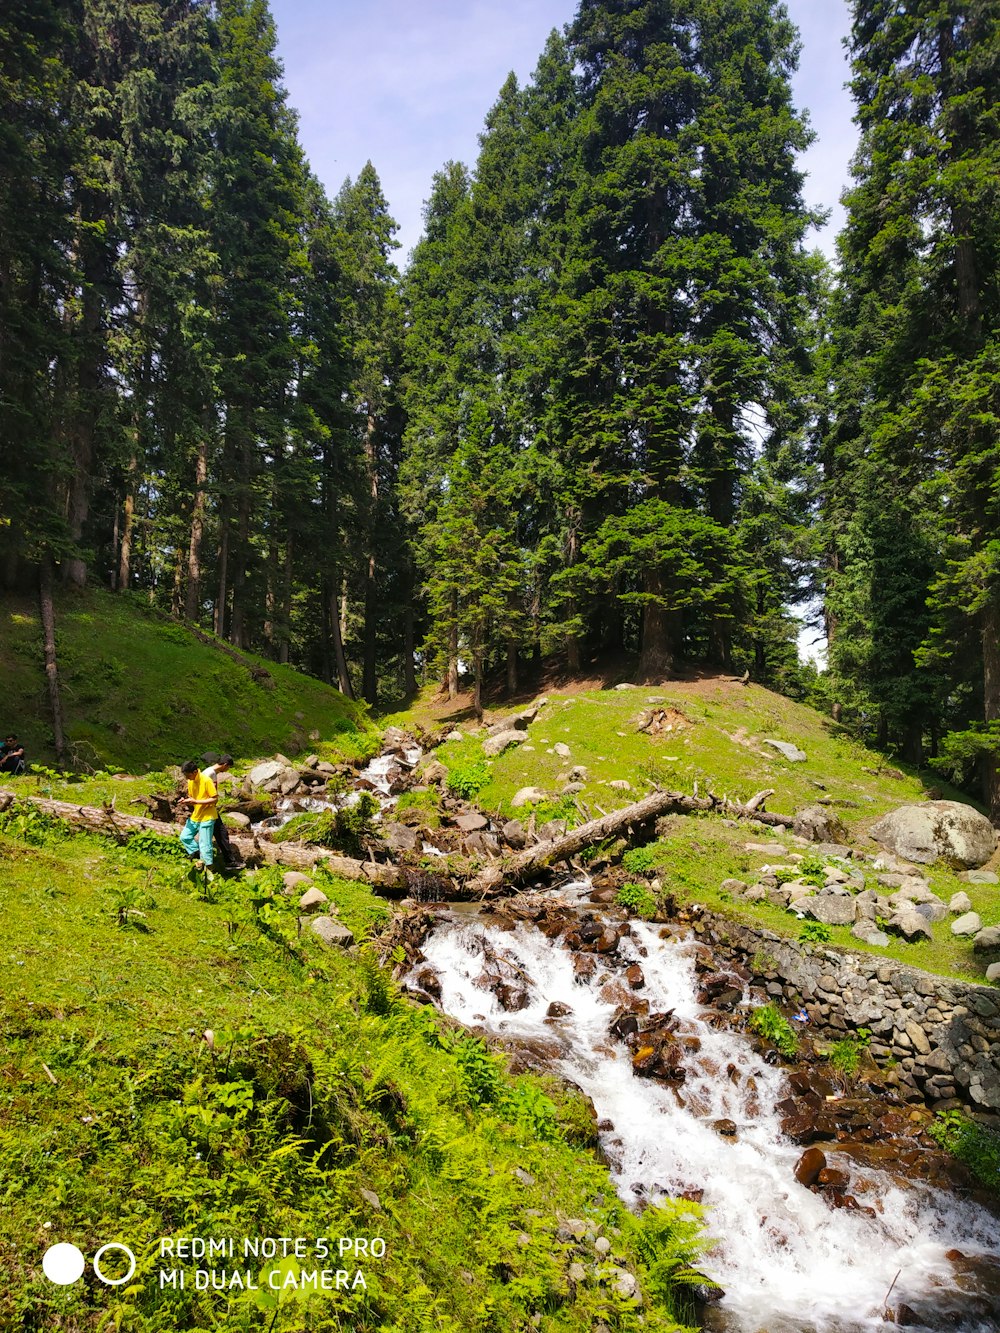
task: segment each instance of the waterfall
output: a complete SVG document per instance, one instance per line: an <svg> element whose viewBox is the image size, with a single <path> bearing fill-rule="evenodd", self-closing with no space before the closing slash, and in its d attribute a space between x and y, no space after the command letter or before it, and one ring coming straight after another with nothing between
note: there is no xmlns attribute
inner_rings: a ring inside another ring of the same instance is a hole
<svg viewBox="0 0 1000 1333"><path fill-rule="evenodd" d="M603 1126L602 1141L620 1197L633 1206L640 1200L701 1190L708 1231L717 1241L701 1267L726 1290L715 1327L734 1333L851 1333L888 1328L882 1317L894 1278L892 1306L904 1299L925 1320L911 1327L960 1329L963 1333L998 1333L1000 1320L983 1313L991 1307L982 1293L963 1298L949 1252L1000 1258L996 1219L980 1207L934 1190L898 1182L885 1173L859 1169L826 1144L830 1164L850 1171L850 1191L875 1214L834 1207L795 1180L794 1168L802 1150L783 1136L776 1105L786 1093L782 1071L765 1063L742 1034L710 1025L697 998L694 944L660 940L657 927L635 922L612 958L598 956L592 977L578 975L570 949L523 922L511 932L459 916L443 921L422 947L441 982L440 1008L464 1024L507 1039L543 1039L557 1051L550 1068L589 1094ZM652 1014L672 1010L689 1049L686 1080L677 1087L634 1075L630 1051L608 1033L619 1004L625 964L639 963ZM525 1007L509 1012L481 981L487 954L528 987ZM570 1007L564 1018L547 1017L551 1002ZM732 1121L727 1137L715 1127L718 1121Z"/></svg>

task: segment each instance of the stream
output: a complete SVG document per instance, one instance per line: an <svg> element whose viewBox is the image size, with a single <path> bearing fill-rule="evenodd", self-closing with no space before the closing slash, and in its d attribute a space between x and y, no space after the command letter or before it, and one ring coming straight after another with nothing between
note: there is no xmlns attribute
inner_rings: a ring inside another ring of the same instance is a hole
<svg viewBox="0 0 1000 1333"><path fill-rule="evenodd" d="M523 921L510 931L457 912L448 914L421 947L441 986L439 1008L470 1028L552 1051L547 1067L579 1087L593 1102L616 1189L628 1204L700 1191L709 1232L718 1241L700 1266L726 1291L722 1302L706 1311L706 1327L723 1333L858 1333L897 1326L964 1333L996 1333L1000 1326L1000 1246L995 1218L974 1203L925 1187L900 1183L885 1173L863 1170L825 1144L830 1165L846 1170L861 1209L836 1208L795 1180L794 1171L802 1149L783 1136L776 1106L787 1091L783 1071L766 1063L742 1034L706 1023L709 1014L698 1002L693 941L661 941L656 926L634 921L612 957L599 957L590 978L581 974L568 947ZM641 994L655 1014L672 1010L687 1051L686 1077L680 1087L634 1075L630 1050L609 1034L629 962L641 965ZM485 960L527 988L512 1012L483 981ZM564 886L562 898L577 901L584 884ZM728 1122L723 1138L716 1122Z"/></svg>

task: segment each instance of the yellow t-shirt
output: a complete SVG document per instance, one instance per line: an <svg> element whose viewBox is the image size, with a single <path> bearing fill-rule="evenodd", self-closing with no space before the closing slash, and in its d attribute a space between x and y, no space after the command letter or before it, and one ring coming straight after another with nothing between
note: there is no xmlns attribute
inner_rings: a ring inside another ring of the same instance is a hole
<svg viewBox="0 0 1000 1333"><path fill-rule="evenodd" d="M199 772L196 776L189 778L187 784L188 797L194 799L196 803L190 815L191 821L198 823L213 821L218 817L217 799L218 795L216 784L203 772Z"/></svg>

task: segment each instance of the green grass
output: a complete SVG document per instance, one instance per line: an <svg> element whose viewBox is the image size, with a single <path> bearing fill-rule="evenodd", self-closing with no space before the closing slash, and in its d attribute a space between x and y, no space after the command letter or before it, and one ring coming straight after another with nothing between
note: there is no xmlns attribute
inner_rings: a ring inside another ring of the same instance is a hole
<svg viewBox="0 0 1000 1333"><path fill-rule="evenodd" d="M67 831L36 815L0 833L5 908L0 968L0 1327L91 1333L114 1328L140 1333L180 1329L297 1333L335 1329L419 1331L586 1330L601 1322L614 1331L675 1329L663 1302L665 1270L697 1250L698 1229L668 1217L674 1250L651 1258L642 1247L652 1225L636 1230L591 1151L592 1127L578 1095L536 1078L511 1079L482 1043L402 999L372 955L329 952L298 926L295 900L282 897L274 868L232 881L193 876L187 862ZM180 1236L382 1236L386 1259L331 1264L364 1270L368 1288L273 1304L271 1294L158 1289L157 1239ZM92 1281L56 1288L41 1275L41 1256L54 1241L72 1241L89 1256L106 1241L128 1243L140 1260L134 1281L117 1290ZM567 1216L610 1238L613 1258L636 1271L648 1298L641 1312L598 1283L592 1244L586 1281L570 1284L568 1266L581 1256L556 1235ZM386 918L387 907L360 886L319 873L316 879L360 939Z"/></svg>
<svg viewBox="0 0 1000 1333"><path fill-rule="evenodd" d="M160 769L210 749L225 750L241 761L280 751L290 756L311 751L328 758L368 756L377 746L377 734L367 721L364 709L320 681L247 652L239 662L214 645L199 641L183 626L155 614L139 600L94 590L81 595L63 594L56 607L57 648L71 768L82 773L108 769L139 773ZM38 608L34 602L7 598L0 602L0 668L5 688L3 729L15 729L24 740L30 761L50 766L54 761L51 722L47 704Z"/></svg>

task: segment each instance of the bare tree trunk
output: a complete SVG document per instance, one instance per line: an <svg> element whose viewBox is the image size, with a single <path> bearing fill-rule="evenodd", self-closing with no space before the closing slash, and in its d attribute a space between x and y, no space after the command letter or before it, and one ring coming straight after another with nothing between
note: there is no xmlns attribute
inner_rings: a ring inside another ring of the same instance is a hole
<svg viewBox="0 0 1000 1333"><path fill-rule="evenodd" d="M377 701L376 650L378 603L376 580L376 560L375 547L379 500L378 460L377 453L377 424L375 416L368 414L364 448L368 473L370 506L368 514L367 533L368 555L365 572L363 658L363 696L373 707Z"/></svg>
<svg viewBox="0 0 1000 1333"><path fill-rule="evenodd" d="M1000 721L1000 598L995 592L982 613L982 632L984 671L984 716L987 723ZM992 821L1000 826L1000 761L995 751L983 757L983 793Z"/></svg>
<svg viewBox="0 0 1000 1333"><path fill-rule="evenodd" d="M220 527L220 545L218 563L218 588L214 619L214 633L220 638L225 637L228 579L229 529L229 520L227 515L223 515Z"/></svg>
<svg viewBox="0 0 1000 1333"><path fill-rule="evenodd" d="M234 562L232 611L229 637L234 646L241 648L246 647L247 631L247 568L250 552L251 495L248 483L242 488L239 498L238 512L236 558Z"/></svg>
<svg viewBox="0 0 1000 1333"><path fill-rule="evenodd" d="M404 694L409 698L417 694L417 684L415 668L415 620L412 602L414 593L412 571L411 569L407 585L407 600L404 612L403 678Z"/></svg>
<svg viewBox="0 0 1000 1333"><path fill-rule="evenodd" d="M669 677L673 670L676 637L678 629L678 614L669 610L658 600L644 603L639 671L640 677L647 680L661 680ZM663 594L663 578L659 570L649 570L644 580L644 590L659 599Z"/></svg>
<svg viewBox="0 0 1000 1333"><path fill-rule="evenodd" d="M516 694L518 687L518 642L512 638L508 642L506 665L507 669L506 676L507 692L511 695Z"/></svg>
<svg viewBox="0 0 1000 1333"><path fill-rule="evenodd" d="M580 675L582 668L580 640L578 635L574 632L568 635L566 640L567 668L571 675ZM579 555L578 532L574 521L570 529L568 540L567 563L570 568L578 563ZM571 619L575 619L578 610L575 598L571 598L567 607L568 613Z"/></svg>
<svg viewBox="0 0 1000 1333"><path fill-rule="evenodd" d="M333 645L339 689L351 700L355 697L347 663L336 592L331 592L330 616Z"/></svg>
<svg viewBox="0 0 1000 1333"><path fill-rule="evenodd" d="M476 650L473 655L474 687L473 707L477 721L481 723L483 718L482 690L484 665L482 650Z"/></svg>
<svg viewBox="0 0 1000 1333"><path fill-rule="evenodd" d="M66 745L57 665L55 631L55 618L53 600L53 573L51 555L45 550L39 568L40 607L43 632L45 670L53 727L54 745L58 763L63 767L66 757Z"/></svg>
<svg viewBox="0 0 1000 1333"><path fill-rule="evenodd" d="M195 483L187 561L187 582L184 612L186 620L198 620L201 600L201 551L204 533L205 511L205 487L208 470L208 453L209 443L206 431L200 438L196 460Z"/></svg>
<svg viewBox="0 0 1000 1333"><path fill-rule="evenodd" d="M284 562L281 615L281 621L279 629L279 661L284 664L289 662L292 609L293 575L294 570L293 549L293 538L290 531L286 536Z"/></svg>
<svg viewBox="0 0 1000 1333"><path fill-rule="evenodd" d="M457 593L452 595L452 620L449 632L449 644L447 674L447 690L449 698L455 698L459 692L458 652Z"/></svg>

